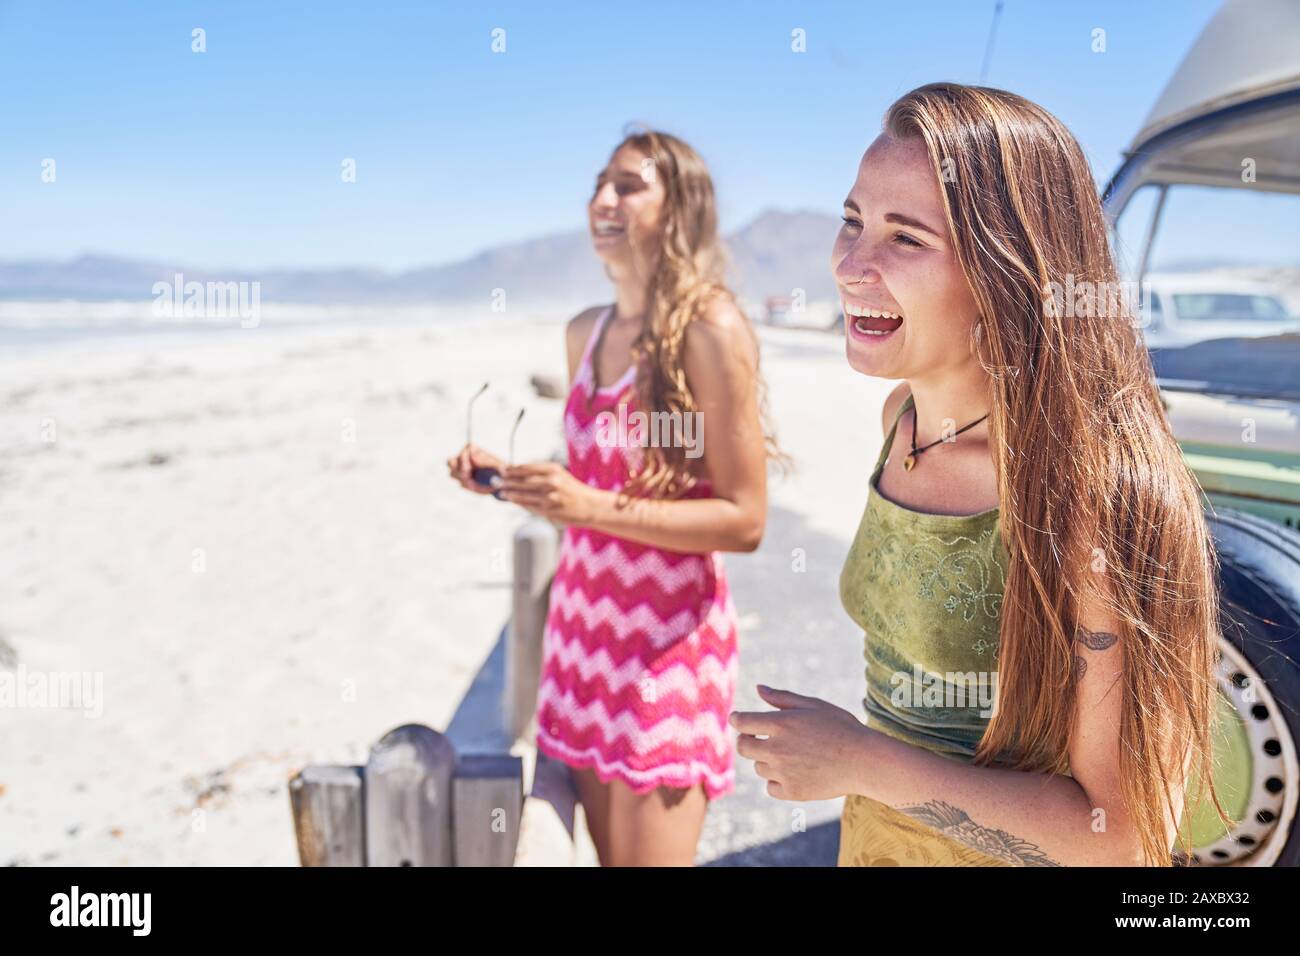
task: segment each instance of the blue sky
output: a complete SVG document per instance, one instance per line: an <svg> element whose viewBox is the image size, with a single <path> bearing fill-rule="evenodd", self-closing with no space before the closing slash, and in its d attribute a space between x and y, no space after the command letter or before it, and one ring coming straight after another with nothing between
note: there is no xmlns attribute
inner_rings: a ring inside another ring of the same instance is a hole
<svg viewBox="0 0 1300 956"><path fill-rule="evenodd" d="M123 2L0 2L0 181L0 258L65 258L87 252L160 259L209 268L367 266L395 269L458 259L501 242L580 227L592 180L628 121L645 121L686 137L708 160L717 184L724 230L738 228L766 207L838 212L862 151L877 131L883 110L899 93L934 79L977 82L994 4L991 0L830 3L543 3ZM1219 4L1214 0L1006 0L987 83L1025 94L1059 115L1082 141L1100 181L1107 177L1176 65ZM205 29L207 53L191 52L191 30ZM790 51L794 28L806 30L807 53ZM491 52L493 28L505 29L506 52ZM1092 53L1092 30L1106 30L1106 52ZM41 183L41 163L56 161L56 182ZM341 163L356 160L356 183L342 182Z"/></svg>

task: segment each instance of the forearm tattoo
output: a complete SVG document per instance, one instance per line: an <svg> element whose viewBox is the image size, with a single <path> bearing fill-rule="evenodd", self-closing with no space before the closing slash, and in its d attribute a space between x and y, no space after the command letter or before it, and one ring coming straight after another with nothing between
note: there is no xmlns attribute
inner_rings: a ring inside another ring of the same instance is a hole
<svg viewBox="0 0 1300 956"><path fill-rule="evenodd" d="M1118 640L1117 635L1107 632L1093 632L1080 625L1077 629L1076 637L1088 648L1092 650L1105 650L1113 646ZM1082 679L1087 669L1087 663L1081 655L1075 655L1074 677L1076 682Z"/></svg>
<svg viewBox="0 0 1300 956"><path fill-rule="evenodd" d="M1064 865L1052 859L1036 845L1016 837L1000 829L978 825L963 811L945 802L937 800L918 805L899 807L899 811L931 827L946 837L961 843L989 856L1012 865L1025 866L1058 867Z"/></svg>
<svg viewBox="0 0 1300 956"><path fill-rule="evenodd" d="M1058 867L1063 865L1050 857L1037 845L1014 836L1001 829L982 826L976 823L963 811L945 802L936 800L922 804L899 807L899 811L936 830L942 835L996 859L1015 865L1028 866ZM1089 650L1102 651L1115 645L1119 638L1111 632L1094 632L1080 625L1075 636ZM1074 676L1076 681L1082 679L1087 669L1087 662L1082 656L1075 654Z"/></svg>

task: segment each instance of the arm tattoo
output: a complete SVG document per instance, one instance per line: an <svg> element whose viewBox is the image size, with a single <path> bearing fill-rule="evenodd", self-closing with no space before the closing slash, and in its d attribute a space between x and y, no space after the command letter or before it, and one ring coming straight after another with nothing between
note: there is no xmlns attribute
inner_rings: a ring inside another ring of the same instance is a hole
<svg viewBox="0 0 1300 956"><path fill-rule="evenodd" d="M1117 635L1107 632L1093 632L1080 625L1077 629L1077 638L1090 650L1099 651L1106 650L1118 642ZM1087 661L1081 656L1076 654L1074 660L1074 679L1076 683L1082 679L1087 669Z"/></svg>
<svg viewBox="0 0 1300 956"><path fill-rule="evenodd" d="M1080 625L1077 629L1077 636L1089 649L1098 651L1107 649L1114 645L1118 639L1115 634L1107 632L1093 632Z"/></svg>
<svg viewBox="0 0 1300 956"><path fill-rule="evenodd" d="M963 811L945 802L936 800L919 805L899 807L899 811L937 830L941 835L962 843L982 853L1013 865L1051 867L1063 866L1048 856L1036 845L1016 837L1002 830L978 825Z"/></svg>

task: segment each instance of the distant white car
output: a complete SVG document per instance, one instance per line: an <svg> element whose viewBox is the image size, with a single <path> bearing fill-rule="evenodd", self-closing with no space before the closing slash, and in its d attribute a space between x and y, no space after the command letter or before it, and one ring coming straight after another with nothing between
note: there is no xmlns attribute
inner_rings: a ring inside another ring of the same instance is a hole
<svg viewBox="0 0 1300 956"><path fill-rule="evenodd" d="M1148 348L1178 348L1212 339L1268 336L1300 330L1300 317L1291 313L1282 297L1266 283L1217 274L1197 273L1156 273L1147 275L1143 291L1146 298L1142 318Z"/></svg>

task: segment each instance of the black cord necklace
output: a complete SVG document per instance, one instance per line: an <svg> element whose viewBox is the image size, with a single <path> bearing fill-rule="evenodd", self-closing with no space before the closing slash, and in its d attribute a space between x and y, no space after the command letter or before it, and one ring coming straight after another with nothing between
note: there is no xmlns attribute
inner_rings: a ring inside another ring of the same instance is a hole
<svg viewBox="0 0 1300 956"><path fill-rule="evenodd" d="M917 412L913 405L913 416L911 452L903 461L904 470L910 472L916 464L917 456L926 450L944 441L946 436L936 440L918 449L916 443ZM988 418L990 413L986 413L986 415L972 422L953 433L953 438Z"/></svg>

